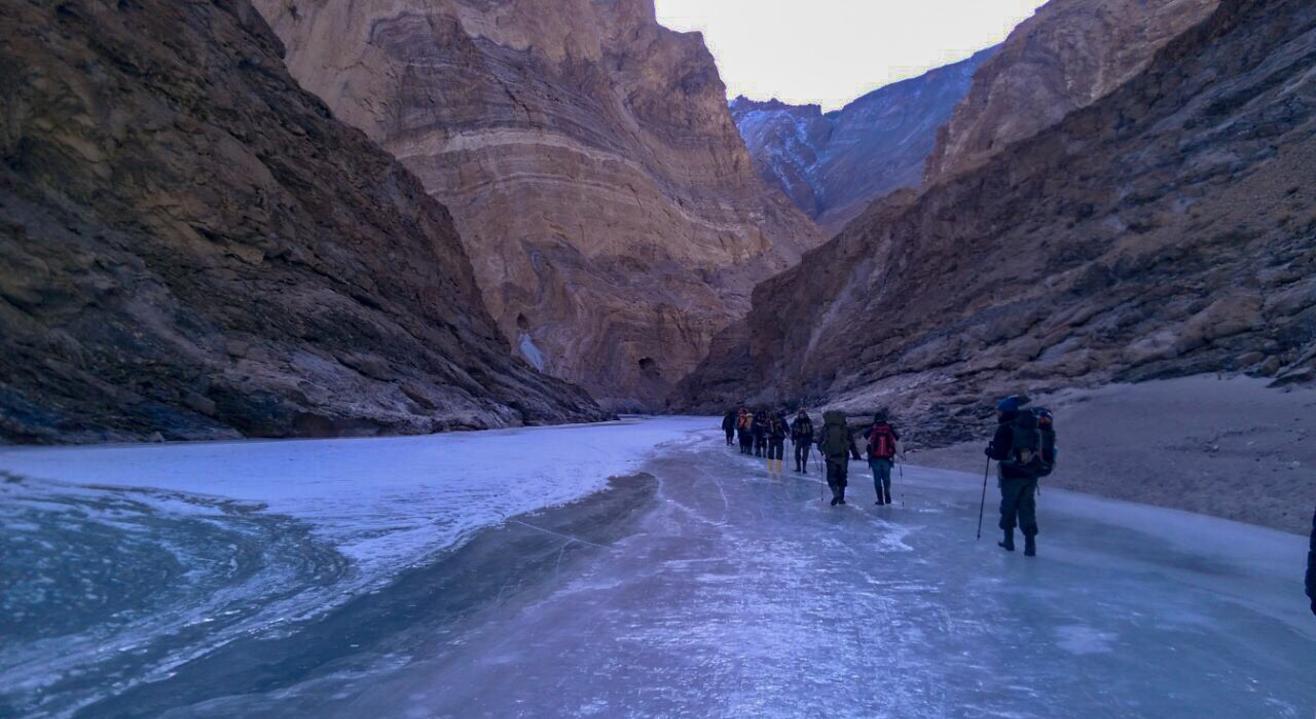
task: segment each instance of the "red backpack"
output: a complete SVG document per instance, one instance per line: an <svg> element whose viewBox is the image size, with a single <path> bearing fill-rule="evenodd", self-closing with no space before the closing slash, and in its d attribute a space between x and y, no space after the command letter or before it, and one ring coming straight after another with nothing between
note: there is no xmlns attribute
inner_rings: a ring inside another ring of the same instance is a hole
<svg viewBox="0 0 1316 719"><path fill-rule="evenodd" d="M891 460L896 456L896 441L890 425L885 423L878 423L872 430L868 438L869 445L868 449L870 458Z"/></svg>

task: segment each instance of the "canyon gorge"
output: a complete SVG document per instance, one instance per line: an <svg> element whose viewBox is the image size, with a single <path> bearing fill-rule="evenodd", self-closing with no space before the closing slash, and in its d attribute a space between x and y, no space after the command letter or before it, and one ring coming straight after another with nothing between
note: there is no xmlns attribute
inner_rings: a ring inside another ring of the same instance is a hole
<svg viewBox="0 0 1316 719"><path fill-rule="evenodd" d="M427 0L326 3L310 0L256 0L288 48L288 65L301 84L324 99L339 118L362 129L405 164L452 213L491 313L521 356L549 374L579 383L610 409L659 408L673 386L706 355L712 335L747 312L752 285L793 265L822 238L811 221L758 178L730 115L714 59L698 34L673 32L656 23L653 0L572 0L565 2Z"/></svg>
<svg viewBox="0 0 1316 719"><path fill-rule="evenodd" d="M757 287L749 319L717 339L715 352L683 386L680 407L710 409L735 401L826 403L859 414L885 405L917 420L928 443L966 440L990 408L984 397L1216 372L1263 376L1276 385L1310 383L1316 373L1316 201L1309 182L1316 145L1316 83L1316 8L1299 1L1229 0L1163 46L1126 82L1047 129L1003 149L980 166L943 179L921 193L906 190L884 198L797 267ZM1011 41L984 69L1010 57Z"/></svg>
<svg viewBox="0 0 1316 719"><path fill-rule="evenodd" d="M0 39L0 156L0 438L23 442L77 442L408 433L600 419L607 416L582 390L538 373L513 355L482 302L469 261L446 210L400 165L358 131L333 120L323 103L299 88L284 68L279 41L245 0L218 3L153 0L117 4L90 0L50 3L4 0Z"/></svg>
<svg viewBox="0 0 1316 719"><path fill-rule="evenodd" d="M864 95L838 111L742 98L731 101L703 37L659 25L652 0L362 0L350 3L274 0L164 4L4 0L16 21L5 26L0 202L0 327L5 331L0 431L10 441L43 442L408 433L601 419L620 411L709 411L742 401L828 404L858 412L894 403L919 416L939 443L962 439L964 419L982 414L981 397L1024 388L1033 393L1207 372L1248 374L1286 385L1312 381L1312 233L1309 14L1299 3L1232 0L1051 0L995 48Z"/></svg>

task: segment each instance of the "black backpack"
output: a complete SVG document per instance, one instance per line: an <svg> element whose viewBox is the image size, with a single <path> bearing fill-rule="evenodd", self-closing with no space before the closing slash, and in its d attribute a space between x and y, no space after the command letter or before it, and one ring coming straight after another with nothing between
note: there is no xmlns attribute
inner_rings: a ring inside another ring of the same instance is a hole
<svg viewBox="0 0 1316 719"><path fill-rule="evenodd" d="M1046 477L1054 471L1057 453L1053 414L1047 409L1038 407L1030 409L1021 410L1011 424L1012 440L1009 456L1005 462L1036 477Z"/></svg>

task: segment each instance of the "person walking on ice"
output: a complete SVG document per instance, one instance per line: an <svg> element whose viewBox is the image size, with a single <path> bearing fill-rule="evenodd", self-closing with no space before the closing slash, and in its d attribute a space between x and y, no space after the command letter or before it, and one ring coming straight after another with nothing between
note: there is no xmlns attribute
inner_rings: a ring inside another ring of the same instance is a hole
<svg viewBox="0 0 1316 719"><path fill-rule="evenodd" d="M1015 551L1014 530L1016 526L1022 529L1025 540L1025 556L1036 557L1036 537L1039 531L1036 515L1036 499L1039 478L1050 474L1055 462L1055 437L1051 413L1044 409L1025 410L1024 406L1030 401L1026 396L1009 396L997 404L998 423L994 437L985 452L990 459L998 461L998 481L1001 492L1000 519L999 526L1003 532L1003 540L997 544L1007 551Z"/></svg>
<svg viewBox="0 0 1316 719"><path fill-rule="evenodd" d="M1311 611L1316 615L1316 514L1313 514L1313 525L1308 558L1308 563L1305 581L1306 585L1306 593L1311 602Z"/></svg>
<svg viewBox="0 0 1316 719"><path fill-rule="evenodd" d="M763 409L759 409L754 413L752 423L753 449L755 457L766 457L768 452L769 416L767 411Z"/></svg>
<svg viewBox="0 0 1316 719"><path fill-rule="evenodd" d="M791 426L791 434L793 445L795 465L795 471L807 474L807 467L814 440L814 427L811 419L805 409L801 408Z"/></svg>
<svg viewBox="0 0 1316 719"><path fill-rule="evenodd" d="M867 436L868 446L868 460L873 476L876 499L875 505L885 505L892 504L891 491L891 474L897 454L898 433L888 421L886 410L880 410L874 414L873 424Z"/></svg>
<svg viewBox="0 0 1316 719"><path fill-rule="evenodd" d="M837 411L824 412L824 425L819 436L818 447L825 460L827 483L833 494L831 505L845 505L845 490L848 483L848 463L851 458L858 460L860 455L847 425L845 413Z"/></svg>
<svg viewBox="0 0 1316 719"><path fill-rule="evenodd" d="M775 415L770 418L767 435L768 447L768 463L769 473L775 476L779 476L783 473L784 446L789 430L784 417L780 415Z"/></svg>
<svg viewBox="0 0 1316 719"><path fill-rule="evenodd" d="M749 455L752 451L752 416L747 408L742 407L739 411L736 427L739 441L740 453L744 455Z"/></svg>
<svg viewBox="0 0 1316 719"><path fill-rule="evenodd" d="M726 411L721 425L725 435L726 446L733 446L737 421L737 411L733 408Z"/></svg>

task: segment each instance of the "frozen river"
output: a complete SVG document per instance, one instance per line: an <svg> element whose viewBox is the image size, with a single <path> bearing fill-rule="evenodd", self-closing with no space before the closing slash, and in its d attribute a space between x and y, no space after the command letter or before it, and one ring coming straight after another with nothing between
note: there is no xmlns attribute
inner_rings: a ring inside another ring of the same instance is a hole
<svg viewBox="0 0 1316 719"><path fill-rule="evenodd" d="M668 418L595 426L377 440L226 443L183 446L6 451L0 457L5 572L0 578L0 716L671 717L1311 717L1316 709L1316 623L1301 592L1306 538L1198 516L1046 490L1041 499L1041 557L1031 560L996 549L994 532L974 542L981 478L910 467L896 481L896 507L874 507L865 465L853 463L851 505L834 509L821 502L817 475L770 480L760 463L723 446L713 419ZM601 493L608 475L633 475Z"/></svg>

